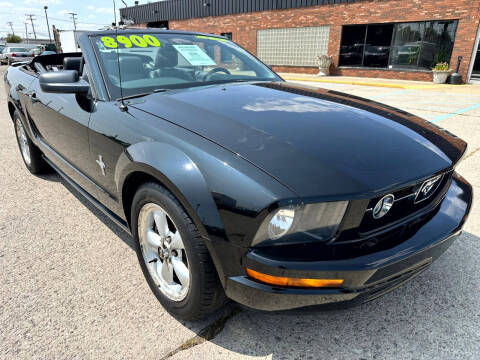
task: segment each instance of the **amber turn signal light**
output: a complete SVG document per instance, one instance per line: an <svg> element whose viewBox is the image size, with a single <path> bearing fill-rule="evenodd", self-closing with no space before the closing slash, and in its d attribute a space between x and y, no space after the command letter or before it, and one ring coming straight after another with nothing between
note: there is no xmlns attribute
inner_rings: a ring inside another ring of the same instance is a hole
<svg viewBox="0 0 480 360"><path fill-rule="evenodd" d="M259 281L267 284L280 286L301 287L317 288L324 287L338 287L342 285L344 281L343 279L313 279L295 278L281 277L264 274L248 268L246 268L247 275L252 278Z"/></svg>

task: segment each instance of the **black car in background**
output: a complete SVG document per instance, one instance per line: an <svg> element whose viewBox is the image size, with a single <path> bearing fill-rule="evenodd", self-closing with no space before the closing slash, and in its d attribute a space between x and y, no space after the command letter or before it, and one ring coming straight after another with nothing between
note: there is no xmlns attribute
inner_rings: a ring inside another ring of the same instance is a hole
<svg viewBox="0 0 480 360"><path fill-rule="evenodd" d="M133 237L140 266L153 292L168 311L182 318L199 318L218 308L228 298L257 309L274 310L336 302L357 303L372 300L390 291L426 269L459 236L472 204L472 188L454 169L466 151L466 143L450 133L409 113L343 93L288 84L245 50L225 38L205 34L176 31L125 30L85 33L79 40L82 53L56 54L36 57L30 63L11 66L5 77L9 110L25 165L34 175L52 168Z"/></svg>

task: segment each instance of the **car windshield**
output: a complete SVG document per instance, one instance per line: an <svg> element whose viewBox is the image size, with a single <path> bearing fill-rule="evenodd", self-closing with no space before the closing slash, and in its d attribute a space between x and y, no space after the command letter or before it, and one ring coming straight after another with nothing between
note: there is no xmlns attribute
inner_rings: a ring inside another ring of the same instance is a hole
<svg viewBox="0 0 480 360"><path fill-rule="evenodd" d="M8 52L28 52L28 49L24 48L13 47L9 48L8 47Z"/></svg>
<svg viewBox="0 0 480 360"><path fill-rule="evenodd" d="M220 37L200 35L156 33L134 33L122 32L118 35L100 36L93 36L91 39L100 62L104 78L112 98L116 99L120 98L120 83L123 91L123 97L139 95L162 89L186 88L210 84L247 81L276 81L281 80L276 74L246 51L227 39Z"/></svg>

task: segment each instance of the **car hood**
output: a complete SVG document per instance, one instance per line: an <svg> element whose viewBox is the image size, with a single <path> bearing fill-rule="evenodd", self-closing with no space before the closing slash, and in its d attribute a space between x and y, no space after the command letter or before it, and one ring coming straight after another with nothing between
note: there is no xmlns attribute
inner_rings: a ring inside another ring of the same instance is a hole
<svg viewBox="0 0 480 360"><path fill-rule="evenodd" d="M361 197L380 193L416 182L453 167L463 154L466 147L465 142L435 125L408 113L368 100L335 91L302 87L281 82L261 82L208 86L164 93L152 94L133 106L186 128L232 151L268 173L302 197L319 197L326 199Z"/></svg>

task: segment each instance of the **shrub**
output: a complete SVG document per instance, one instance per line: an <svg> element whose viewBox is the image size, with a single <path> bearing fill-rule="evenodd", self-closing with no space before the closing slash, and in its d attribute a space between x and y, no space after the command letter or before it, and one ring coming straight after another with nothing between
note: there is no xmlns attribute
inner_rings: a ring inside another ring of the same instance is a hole
<svg viewBox="0 0 480 360"><path fill-rule="evenodd" d="M13 34L8 34L5 40L6 40L7 43L21 43L22 41L21 37Z"/></svg>
<svg viewBox="0 0 480 360"><path fill-rule="evenodd" d="M448 71L449 69L449 64L445 62L444 63L440 63L436 64L435 69L434 67L433 71Z"/></svg>

